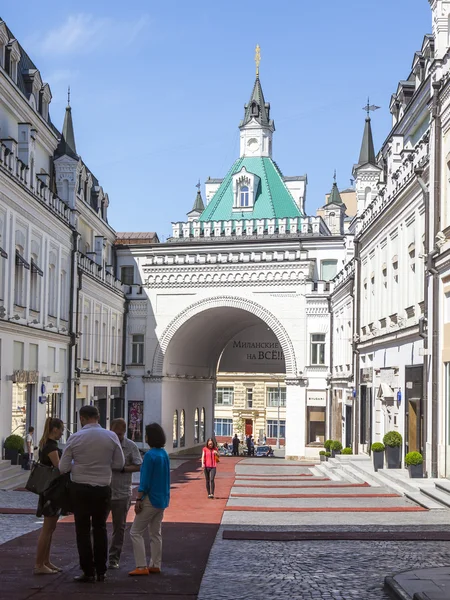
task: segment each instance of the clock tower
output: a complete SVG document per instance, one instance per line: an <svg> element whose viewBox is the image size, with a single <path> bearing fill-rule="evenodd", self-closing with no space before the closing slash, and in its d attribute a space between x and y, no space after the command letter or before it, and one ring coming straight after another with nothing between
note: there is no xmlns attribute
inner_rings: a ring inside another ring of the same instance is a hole
<svg viewBox="0 0 450 600"><path fill-rule="evenodd" d="M257 45L255 54L256 70L256 79L249 103L245 105L245 115L239 126L240 130L240 157L272 157L272 136L275 129L274 122L270 118L270 104L265 102L259 76L260 49Z"/></svg>

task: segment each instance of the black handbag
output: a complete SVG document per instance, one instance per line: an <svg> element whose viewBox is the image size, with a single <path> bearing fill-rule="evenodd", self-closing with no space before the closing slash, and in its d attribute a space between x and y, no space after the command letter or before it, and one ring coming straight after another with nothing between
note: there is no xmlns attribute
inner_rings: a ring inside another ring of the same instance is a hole
<svg viewBox="0 0 450 600"><path fill-rule="evenodd" d="M30 475L26 484L25 488L29 491L36 494L42 494L50 487L54 480L61 476L58 468L46 466L38 462L33 462L31 469Z"/></svg>

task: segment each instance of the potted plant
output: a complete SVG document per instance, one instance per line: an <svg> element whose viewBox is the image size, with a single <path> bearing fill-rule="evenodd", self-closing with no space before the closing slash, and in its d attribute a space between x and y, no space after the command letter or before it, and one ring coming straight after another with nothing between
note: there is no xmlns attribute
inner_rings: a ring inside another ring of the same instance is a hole
<svg viewBox="0 0 450 600"><path fill-rule="evenodd" d="M328 460L331 456L331 452L326 452L325 455L325 460L328 461Z"/></svg>
<svg viewBox="0 0 450 600"><path fill-rule="evenodd" d="M5 455L5 460L10 460L13 465L19 464L19 454L22 454L24 450L24 441L22 437L18 435L12 434L6 438L4 443Z"/></svg>
<svg viewBox="0 0 450 600"><path fill-rule="evenodd" d="M423 457L421 453L416 451L406 453L405 459L405 463L408 468L410 478L423 478Z"/></svg>
<svg viewBox="0 0 450 600"><path fill-rule="evenodd" d="M333 441L331 445L331 456L334 458L336 455L341 453L342 447L342 443L339 441Z"/></svg>
<svg viewBox="0 0 450 600"><path fill-rule="evenodd" d="M324 446L325 450L329 452L331 451L331 445L333 442L333 440L329 439L325 441Z"/></svg>
<svg viewBox="0 0 450 600"><path fill-rule="evenodd" d="M320 460L322 462L326 460L326 452L327 451L323 450L319 452Z"/></svg>
<svg viewBox="0 0 450 600"><path fill-rule="evenodd" d="M386 448L385 450L386 454L387 468L392 469L401 468L401 454L402 438L401 434L396 431L391 431L386 433L383 439L383 442Z"/></svg>
<svg viewBox="0 0 450 600"><path fill-rule="evenodd" d="M341 454L344 455L351 455L353 454L352 450L353 449L349 447L345 447L344 449L343 447Z"/></svg>
<svg viewBox="0 0 450 600"><path fill-rule="evenodd" d="M371 449L373 454L373 463L375 472L379 470L384 468L384 455L385 447L383 443L379 442L372 443Z"/></svg>

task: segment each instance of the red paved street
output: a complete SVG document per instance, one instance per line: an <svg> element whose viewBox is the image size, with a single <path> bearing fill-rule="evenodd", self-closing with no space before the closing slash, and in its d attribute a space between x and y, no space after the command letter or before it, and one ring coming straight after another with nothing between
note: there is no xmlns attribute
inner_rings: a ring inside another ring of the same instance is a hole
<svg viewBox="0 0 450 600"><path fill-rule="evenodd" d="M150 600L184 600L196 598L212 545L214 541L233 482L235 464L241 459L229 457L219 463L217 479L217 500L208 500L199 459L190 459L172 472L172 490L170 507L166 511L163 526L163 574L132 579L127 574L134 566L130 537L126 536L120 571L108 571L109 580L104 584L76 584L72 580L79 572L73 521L70 517L59 522L54 537L52 548L52 561L65 570L60 575L36 576L32 574L38 531L24 535L0 546L0 599L17 600L37 599L91 600L100 596L123 600L144 596ZM133 518L130 510L129 521Z"/></svg>

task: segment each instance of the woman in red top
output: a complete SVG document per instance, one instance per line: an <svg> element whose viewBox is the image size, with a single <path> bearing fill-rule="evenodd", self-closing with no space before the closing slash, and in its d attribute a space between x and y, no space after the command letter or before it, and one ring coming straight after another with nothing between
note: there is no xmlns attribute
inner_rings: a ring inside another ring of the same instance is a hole
<svg viewBox="0 0 450 600"><path fill-rule="evenodd" d="M218 452L216 447L212 438L208 438L205 446L203 449L201 463L204 470L208 498L212 499L214 498L215 484L216 467L218 460Z"/></svg>

